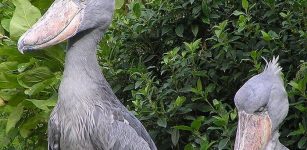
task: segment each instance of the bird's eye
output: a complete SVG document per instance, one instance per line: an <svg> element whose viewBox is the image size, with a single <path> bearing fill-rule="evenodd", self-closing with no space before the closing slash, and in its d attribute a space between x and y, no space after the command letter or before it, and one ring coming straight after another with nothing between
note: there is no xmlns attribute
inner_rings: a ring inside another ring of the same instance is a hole
<svg viewBox="0 0 307 150"><path fill-rule="evenodd" d="M262 106L263 107L260 107L257 111L256 109L255 113L259 113L263 112L266 108Z"/></svg>

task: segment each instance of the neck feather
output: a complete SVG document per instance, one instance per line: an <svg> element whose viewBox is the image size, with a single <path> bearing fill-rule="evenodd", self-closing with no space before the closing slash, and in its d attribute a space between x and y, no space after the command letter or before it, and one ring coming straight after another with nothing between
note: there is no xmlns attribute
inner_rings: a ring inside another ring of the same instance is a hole
<svg viewBox="0 0 307 150"><path fill-rule="evenodd" d="M96 55L98 42L99 42L103 33L101 30L96 29L94 30L81 32L68 41L67 52L65 62L65 68L62 81L60 86L59 93L59 100L63 102L64 101L78 101L80 98L84 101L91 101L92 97L98 94L95 94L102 88L105 90L111 91L111 89L101 72Z"/></svg>
<svg viewBox="0 0 307 150"><path fill-rule="evenodd" d="M97 47L99 40L100 42L100 36L103 34L97 31L99 30L93 30L91 31L84 31L80 33L68 41L67 51L65 63L64 78L74 78L79 80L82 79L94 79L101 78L100 68L98 63L96 54L97 52ZM88 78L84 78L85 74L86 75L90 76Z"/></svg>

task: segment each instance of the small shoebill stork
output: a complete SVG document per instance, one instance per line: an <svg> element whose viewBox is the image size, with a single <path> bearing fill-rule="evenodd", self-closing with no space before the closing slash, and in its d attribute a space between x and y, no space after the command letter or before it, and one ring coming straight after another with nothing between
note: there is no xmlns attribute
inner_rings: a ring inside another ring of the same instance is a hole
<svg viewBox="0 0 307 150"><path fill-rule="evenodd" d="M54 45L68 39L68 43L63 78L60 85L58 101L51 114L48 126L48 149L51 150L146 150L156 150L157 148L146 130L138 119L123 106L112 91L110 86L102 74L97 60L96 53L97 46L101 38L111 22L114 9L114 0L55 0L43 17L19 39L18 48L21 53Z"/></svg>
<svg viewBox="0 0 307 150"><path fill-rule="evenodd" d="M237 129L235 145L235 150L286 150L288 149L279 142L279 134L278 130L280 125L285 118L288 112L289 106L287 95L281 75L282 68L278 65L278 57L271 60L273 61L268 62L263 72L253 77L246 82L239 90L236 94L234 99L239 115L239 121Z"/></svg>

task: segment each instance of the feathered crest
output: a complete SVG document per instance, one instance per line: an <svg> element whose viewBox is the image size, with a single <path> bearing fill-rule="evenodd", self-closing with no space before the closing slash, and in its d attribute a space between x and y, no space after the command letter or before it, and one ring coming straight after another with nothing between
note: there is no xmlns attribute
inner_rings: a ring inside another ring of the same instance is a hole
<svg viewBox="0 0 307 150"><path fill-rule="evenodd" d="M263 72L269 73L273 73L275 75L280 75L281 73L282 68L280 67L278 63L279 57L280 56L275 57L274 55L273 58L271 61L267 61L264 57L262 57L265 61L266 62L266 66Z"/></svg>

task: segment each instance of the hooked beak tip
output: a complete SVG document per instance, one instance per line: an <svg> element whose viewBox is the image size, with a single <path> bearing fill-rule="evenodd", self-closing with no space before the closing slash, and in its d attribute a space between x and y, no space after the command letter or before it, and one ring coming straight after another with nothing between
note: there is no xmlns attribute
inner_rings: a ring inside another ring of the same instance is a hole
<svg viewBox="0 0 307 150"><path fill-rule="evenodd" d="M20 53L24 54L24 52L25 48L23 40L22 39L18 41L18 49Z"/></svg>

